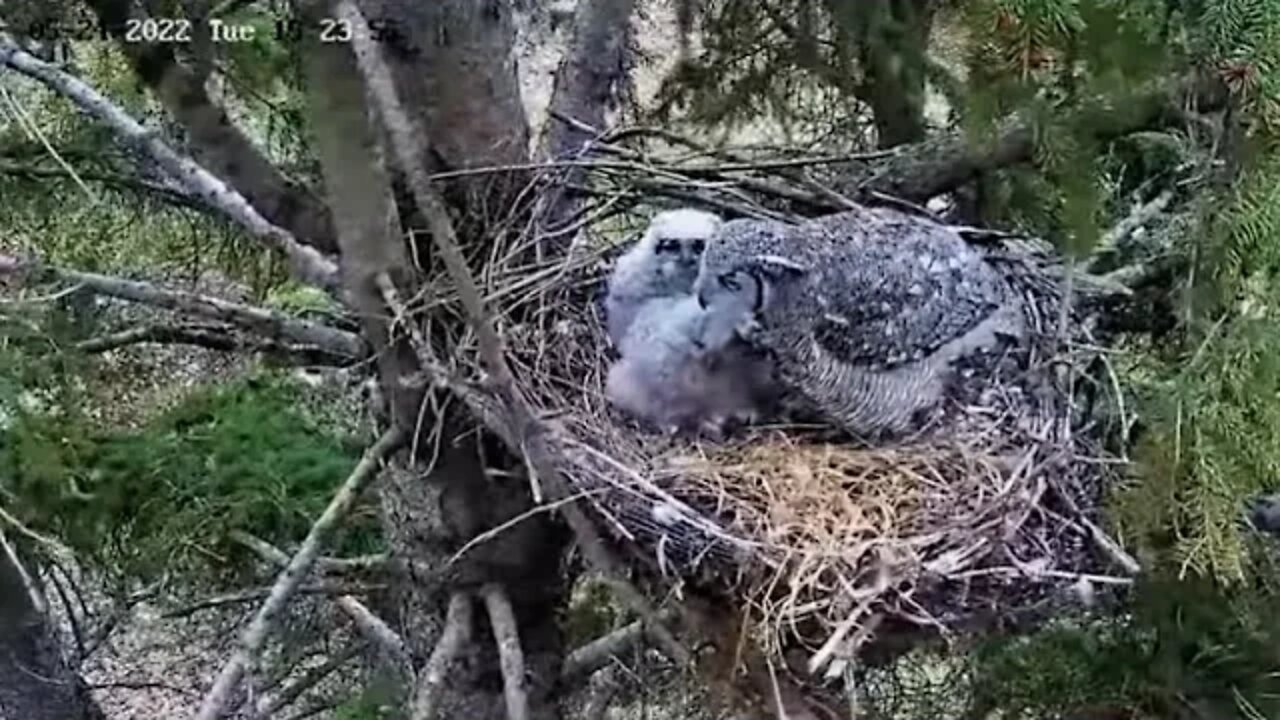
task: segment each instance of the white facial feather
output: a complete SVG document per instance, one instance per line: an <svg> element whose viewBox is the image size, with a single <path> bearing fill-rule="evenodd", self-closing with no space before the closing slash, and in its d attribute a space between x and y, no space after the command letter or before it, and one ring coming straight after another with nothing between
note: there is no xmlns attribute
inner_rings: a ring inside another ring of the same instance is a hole
<svg viewBox="0 0 1280 720"><path fill-rule="evenodd" d="M618 259L609 282L609 290L605 305L609 334L615 345L620 344L639 307L652 299L685 295L691 292L706 244L723 222L713 214L691 209L679 209L657 213L639 241Z"/></svg>

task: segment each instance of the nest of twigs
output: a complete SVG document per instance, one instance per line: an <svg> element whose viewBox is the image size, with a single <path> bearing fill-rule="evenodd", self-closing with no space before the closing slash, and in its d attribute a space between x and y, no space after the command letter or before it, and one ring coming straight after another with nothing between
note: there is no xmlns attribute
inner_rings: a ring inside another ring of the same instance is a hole
<svg viewBox="0 0 1280 720"><path fill-rule="evenodd" d="M569 256L540 267L490 272L487 291L500 316L512 368L525 394L553 425L561 474L594 511L594 517L614 542L658 577L731 600L771 655L798 646L808 653L810 670L832 672L885 637L884 627L905 624L946 632L1039 616L1123 579L1104 575L1109 545L1094 521L1107 468L1095 439L1081 429L1075 377L1095 355L1079 349L1089 332L1077 302L1064 314L1062 287L1047 274L1024 284L1029 320L1039 339L1016 351L974 360L927 432L891 443L864 444L819 427L755 427L720 442L669 437L639 426L607 405L603 380L615 356L604 331L599 299L611 264L610 251L579 242ZM745 196L741 187L732 186L735 202Z"/></svg>

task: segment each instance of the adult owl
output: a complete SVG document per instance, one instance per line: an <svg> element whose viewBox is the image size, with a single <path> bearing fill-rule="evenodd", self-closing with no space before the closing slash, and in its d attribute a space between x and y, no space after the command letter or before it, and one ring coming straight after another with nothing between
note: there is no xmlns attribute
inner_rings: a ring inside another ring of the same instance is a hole
<svg viewBox="0 0 1280 720"><path fill-rule="evenodd" d="M753 327L745 332L745 340L772 355L781 382L816 412L858 436L906 433L919 425L923 414L942 401L957 359L979 352L995 350L1025 334L1026 325L1018 295L1000 270L954 228L893 210L857 209L793 225L761 220L732 220L722 226L707 247L694 292L702 296L725 274L746 270L761 280L762 290Z"/></svg>

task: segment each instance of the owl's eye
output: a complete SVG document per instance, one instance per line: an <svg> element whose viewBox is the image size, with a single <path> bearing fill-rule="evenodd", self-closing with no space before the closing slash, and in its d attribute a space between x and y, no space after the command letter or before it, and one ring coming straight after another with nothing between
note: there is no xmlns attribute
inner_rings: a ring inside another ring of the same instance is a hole
<svg viewBox="0 0 1280 720"><path fill-rule="evenodd" d="M705 251L706 243L704 240L698 239L700 240L694 240L689 243L689 247L694 254L701 255Z"/></svg>
<svg viewBox="0 0 1280 720"><path fill-rule="evenodd" d="M654 250L658 253L676 253L679 249L679 244L674 240L664 239L658 241Z"/></svg>
<svg viewBox="0 0 1280 720"><path fill-rule="evenodd" d="M725 274L720 276L719 281L724 287L732 291L736 291L741 289L741 283L736 279L735 274Z"/></svg>

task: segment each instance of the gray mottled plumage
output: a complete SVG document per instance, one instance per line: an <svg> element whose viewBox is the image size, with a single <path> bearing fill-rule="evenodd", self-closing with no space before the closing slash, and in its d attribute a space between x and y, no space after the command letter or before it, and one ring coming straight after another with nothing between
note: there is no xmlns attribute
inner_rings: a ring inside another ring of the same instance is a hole
<svg viewBox="0 0 1280 720"><path fill-rule="evenodd" d="M892 211L866 209L837 214L793 226L765 221L737 220L725 223L707 248L694 292L701 292L722 273L746 268L764 281L764 298L750 342L773 356L780 379L817 411L858 435L908 431L917 413L935 406L942 399L953 361L976 351L997 347L1002 335L1019 336L1025 329L1016 296L1002 275L954 230L928 220Z"/></svg>
<svg viewBox="0 0 1280 720"><path fill-rule="evenodd" d="M728 422L748 422L758 417L773 387L769 362L756 354L739 337L739 326L751 320L759 305L760 287L748 273L731 274L701 297L689 296L653 299L639 309L620 345L621 359L611 368L606 385L607 398L616 406L667 431L705 431L718 436Z"/></svg>
<svg viewBox="0 0 1280 720"><path fill-rule="evenodd" d="M705 245L721 225L721 219L714 214L692 209L678 209L659 213L653 218L641 239L618 259L610 278L605 305L608 333L614 345L620 345L630 325L642 307L654 299L690 295Z"/></svg>

